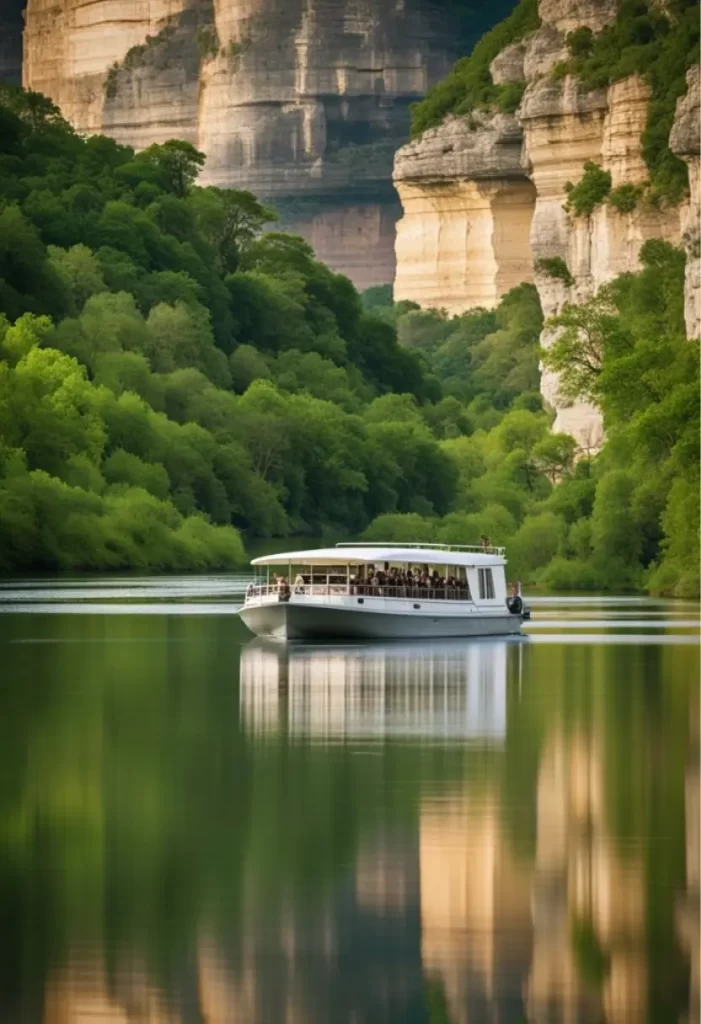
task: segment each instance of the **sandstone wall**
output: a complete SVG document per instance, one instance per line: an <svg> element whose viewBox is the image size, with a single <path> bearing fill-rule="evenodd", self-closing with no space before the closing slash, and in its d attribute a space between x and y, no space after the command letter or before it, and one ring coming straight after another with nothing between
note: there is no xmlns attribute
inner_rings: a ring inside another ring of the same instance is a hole
<svg viewBox="0 0 701 1024"><path fill-rule="evenodd" d="M578 183L588 160L611 172L612 186L644 183L649 175L641 153L641 134L646 124L649 88L637 74L604 89L586 92L573 77L555 78L548 73L566 56L565 33L583 24L598 32L615 17L616 0L540 0L541 27L529 37L504 49L490 65L494 83L524 81L526 90L516 116L484 115L452 118L400 150L395 160L394 179L404 210L398 227L396 297L460 312L476 306L493 306L512 285L534 278L546 318L558 314L566 302L585 301L614 276L639 269L639 251L646 240L659 237L678 245L684 236L688 250L686 315L689 335L697 335L701 321L701 262L699 258L699 70L689 73L689 94L679 102L671 144L690 166L692 205L655 211L640 203L632 213L620 213L608 203L599 204L590 216L577 217L565 209L568 182ZM585 450L596 451L604 440L599 412L585 403L566 404L559 396L557 379L546 371L542 378L542 393L557 413L554 429L571 433ZM556 257L564 260L574 281L570 286L538 269L538 261ZM547 348L555 336L547 328L540 341Z"/></svg>
<svg viewBox="0 0 701 1024"><path fill-rule="evenodd" d="M397 3L384 0L28 0L24 83L49 95L81 131L104 131L137 148L177 136L191 141L207 154L203 182L251 190L285 208L290 198L308 197L309 207L282 220L316 243L320 257L353 276L359 285L391 282L394 272L393 235L398 206L390 184L393 152L408 137L409 103L422 96L471 42L459 3L425 0Z"/></svg>

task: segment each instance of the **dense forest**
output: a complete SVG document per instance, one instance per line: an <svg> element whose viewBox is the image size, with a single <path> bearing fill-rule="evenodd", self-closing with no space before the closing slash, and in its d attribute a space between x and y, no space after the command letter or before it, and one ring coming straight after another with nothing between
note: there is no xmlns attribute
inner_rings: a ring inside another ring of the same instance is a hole
<svg viewBox="0 0 701 1024"><path fill-rule="evenodd" d="M319 263L304 240L274 230L276 214L247 193L196 186L204 157L187 143L174 141L136 153L106 137L80 138L46 98L6 87L0 107L0 569L7 572L65 569L233 567L246 562L242 538L323 534L471 543L483 533L510 547L511 570L525 580L555 587L656 590L684 595L698 592L698 352L684 337L682 306L684 254L661 242L647 243L642 273L621 277L586 306L565 309L560 342L545 355L538 350L542 316L535 288L517 287L493 311L475 310L458 318L393 302L390 288L359 295L348 280ZM608 441L600 455L578 452L571 437L554 434L538 390L540 357L559 370L570 395L586 395L603 409Z"/></svg>

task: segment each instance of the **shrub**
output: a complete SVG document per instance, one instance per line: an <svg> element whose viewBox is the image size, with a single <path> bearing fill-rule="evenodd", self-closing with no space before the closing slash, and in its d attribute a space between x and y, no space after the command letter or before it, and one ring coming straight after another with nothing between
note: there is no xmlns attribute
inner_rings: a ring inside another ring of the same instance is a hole
<svg viewBox="0 0 701 1024"><path fill-rule="evenodd" d="M644 190L641 186L636 186L629 183L625 183L612 191L609 196L609 203L621 213L629 213L634 210Z"/></svg>
<svg viewBox="0 0 701 1024"><path fill-rule="evenodd" d="M569 182L565 187L568 197L565 208L578 216L590 216L594 209L607 197L611 189L611 174L592 161L587 161L584 165L584 172L581 180L575 185Z"/></svg>
<svg viewBox="0 0 701 1024"><path fill-rule="evenodd" d="M522 99L525 88L525 82L512 82L498 86L495 101L496 105L505 113L514 113L517 109Z"/></svg>
<svg viewBox="0 0 701 1024"><path fill-rule="evenodd" d="M594 45L594 36L592 30L586 26L581 26L575 30L568 33L566 38L566 42L569 52L572 57L586 57L592 52Z"/></svg>
<svg viewBox="0 0 701 1024"><path fill-rule="evenodd" d="M176 24L171 22L163 27L155 36L147 35L144 43L132 47L127 51L121 66L127 70L132 70L142 65L145 57L150 51L167 42L176 31Z"/></svg>
<svg viewBox="0 0 701 1024"><path fill-rule="evenodd" d="M560 257L552 257L550 258L541 258L535 261L535 268L537 272L542 273L552 278L563 281L568 287L574 285L574 280L564 259Z"/></svg>

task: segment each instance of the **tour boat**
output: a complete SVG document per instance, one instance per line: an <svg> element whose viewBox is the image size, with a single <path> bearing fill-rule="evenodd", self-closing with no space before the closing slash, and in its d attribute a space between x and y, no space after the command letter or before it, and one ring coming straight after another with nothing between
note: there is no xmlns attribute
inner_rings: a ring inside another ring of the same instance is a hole
<svg viewBox="0 0 701 1024"><path fill-rule="evenodd" d="M517 634L529 614L515 584L512 595L507 595L504 548L422 544L388 544L346 543L329 548L273 554L255 559L251 564L267 574L248 586L240 617L253 634L285 640L365 638L384 639L439 638Z"/></svg>

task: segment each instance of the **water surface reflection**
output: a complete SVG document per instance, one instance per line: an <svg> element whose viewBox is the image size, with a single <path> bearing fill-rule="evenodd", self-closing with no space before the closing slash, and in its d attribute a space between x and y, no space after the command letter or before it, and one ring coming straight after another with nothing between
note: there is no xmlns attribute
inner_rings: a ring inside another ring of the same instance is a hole
<svg viewBox="0 0 701 1024"><path fill-rule="evenodd" d="M681 631L694 612L639 602L624 634L616 635L627 605L578 604L575 620L590 618L597 632L566 634L570 605L549 604L547 615L564 632L524 641L282 648L249 641L229 614L133 614L121 600L118 616L83 605L81 614L61 615L58 589L39 598L57 604L51 611L0 615L0 750L0 907L0 1018L13 1024L132 1021L183 1024L331 1024L603 1021L612 1024L698 1020L699 896L699 651ZM640 628L650 615L666 627ZM103 586L93 599L104 608Z"/></svg>
<svg viewBox="0 0 701 1024"><path fill-rule="evenodd" d="M283 728L292 734L319 738L406 737L503 742L506 732L507 648L518 641L429 642L369 643L362 645L288 645L254 641L242 650L240 666L241 722L254 733Z"/></svg>

